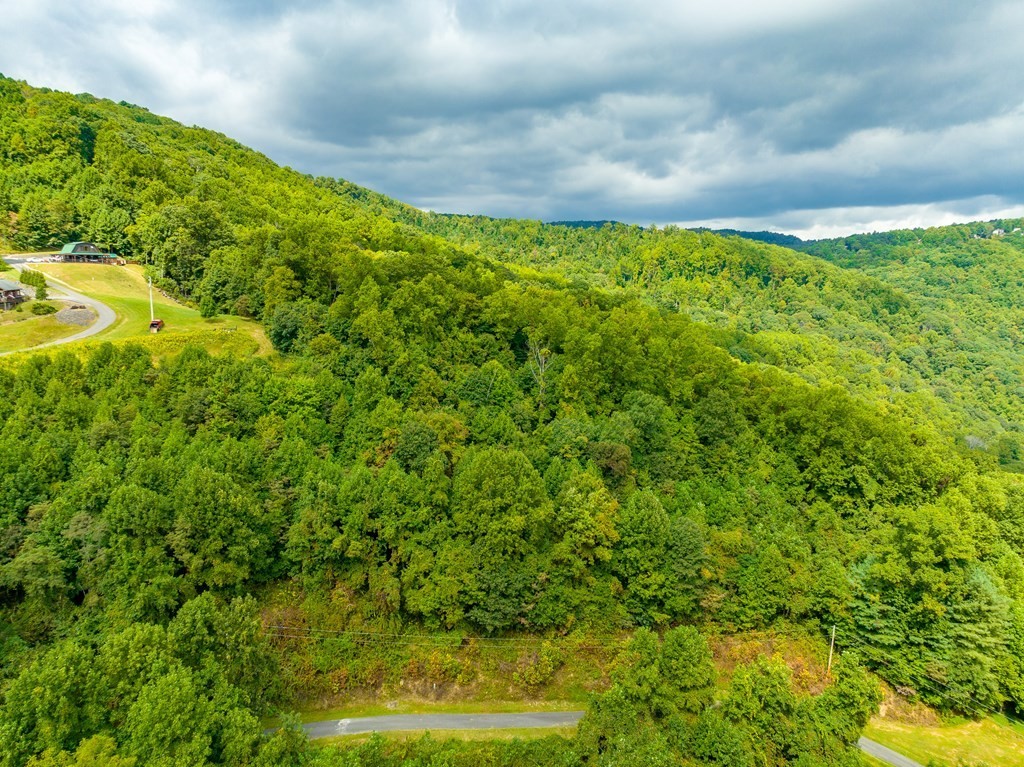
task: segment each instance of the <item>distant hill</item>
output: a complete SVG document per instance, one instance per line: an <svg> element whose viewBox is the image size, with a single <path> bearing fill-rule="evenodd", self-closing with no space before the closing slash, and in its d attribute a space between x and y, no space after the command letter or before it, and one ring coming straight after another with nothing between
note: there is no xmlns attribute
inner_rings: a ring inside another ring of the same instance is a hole
<svg viewBox="0 0 1024 767"><path fill-rule="evenodd" d="M703 231L725 236L737 236L746 239L797 249L804 244L804 240L793 235L767 231L761 231L755 232L731 229L717 229L697 228L692 231Z"/></svg>
<svg viewBox="0 0 1024 767"><path fill-rule="evenodd" d="M553 221L548 223L553 226L562 226L572 228L600 229L606 226L611 226L620 225L621 222L610 220L598 220L594 221L586 220L577 220L575 221Z"/></svg>

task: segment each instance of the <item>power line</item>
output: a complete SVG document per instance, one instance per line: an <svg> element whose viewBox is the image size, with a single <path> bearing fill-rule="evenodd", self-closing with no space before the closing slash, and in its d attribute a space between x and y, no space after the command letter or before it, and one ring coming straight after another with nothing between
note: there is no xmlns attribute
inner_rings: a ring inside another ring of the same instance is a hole
<svg viewBox="0 0 1024 767"><path fill-rule="evenodd" d="M385 647L421 647L441 649L535 649L541 643L558 639L454 636L326 629L278 624L271 624L264 629L268 636L285 639L320 640L349 638L360 644L371 643ZM947 683L924 674L897 668L895 660L891 658L869 638L848 627L836 635L835 641L841 646L865 651L869 661L883 665L937 696L954 703L959 709L978 716L997 714L1020 722L1000 709L987 706L971 697L969 693L956 691ZM608 646L610 642L598 641L599 645ZM586 644L596 644L592 639Z"/></svg>
<svg viewBox="0 0 1024 767"><path fill-rule="evenodd" d="M272 624L267 628L286 630L321 633L333 635L355 635L371 637L387 637L404 639L408 638L417 639L456 639L460 641L473 640L504 643L529 643L541 641L546 641L542 638L515 638L456 636L448 637L443 635L427 634L415 634L388 632L375 632L367 631L323 629L311 627L290 626L282 624Z"/></svg>
<svg viewBox="0 0 1024 767"><path fill-rule="evenodd" d="M466 649L482 648L495 649L535 649L546 640L542 638L527 639L466 637L449 637L436 635L321 629L284 625L270 625L265 630L268 635L276 638L317 640L340 639L350 639L356 643L365 644L373 643L379 646L401 647L410 646L437 648Z"/></svg>
<svg viewBox="0 0 1024 767"><path fill-rule="evenodd" d="M433 644L451 646L461 646L467 642L497 646L514 646L533 645L546 640L540 639L515 639L468 637L455 637L375 632L319 629L291 626L269 626L269 630L276 632L296 634L312 638L349 638L359 641L408 644Z"/></svg>
<svg viewBox="0 0 1024 767"><path fill-rule="evenodd" d="M927 688L932 693L942 698L955 701L960 707L968 710L972 713L983 715L987 713L1006 715L1003 711L978 708L982 705L969 698L967 703L960 697L955 695L950 687L939 680L925 677L929 682L917 678L910 674L912 680L918 685ZM851 649L862 648L872 653L868 660L893 668L895 662L885 657L876 657L881 651L871 643L868 639L850 640L844 637L844 631L836 634L835 643L840 646L844 645ZM928 683L930 682L944 687L950 692L945 692Z"/></svg>

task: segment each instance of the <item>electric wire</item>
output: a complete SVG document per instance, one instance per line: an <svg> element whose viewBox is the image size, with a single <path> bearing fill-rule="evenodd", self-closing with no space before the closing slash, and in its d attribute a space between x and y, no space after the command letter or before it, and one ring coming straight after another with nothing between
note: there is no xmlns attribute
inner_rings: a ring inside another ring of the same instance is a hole
<svg viewBox="0 0 1024 767"><path fill-rule="evenodd" d="M514 638L457 636L450 637L424 634L405 634L389 632L380 632L322 629L276 624L265 627L267 635L275 638L317 640L340 639L349 639L358 644L371 644L384 647L406 647L411 646L433 648L468 649L484 648L489 649L536 649L545 641L550 641L543 638L519 639Z"/></svg>

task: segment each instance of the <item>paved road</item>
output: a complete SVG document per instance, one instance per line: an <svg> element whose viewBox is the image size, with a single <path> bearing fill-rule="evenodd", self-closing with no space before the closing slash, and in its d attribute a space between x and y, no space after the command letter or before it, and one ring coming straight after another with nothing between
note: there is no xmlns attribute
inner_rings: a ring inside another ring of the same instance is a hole
<svg viewBox="0 0 1024 767"><path fill-rule="evenodd" d="M337 719L308 723L302 726L310 739L315 739L376 732L393 731L496 729L544 728L576 725L586 712L580 711L548 712L493 714L416 714ZM858 747L863 751L895 767L922 767L924 766L868 738L860 737Z"/></svg>
<svg viewBox="0 0 1024 767"><path fill-rule="evenodd" d="M858 747L863 751L895 767L924 767L921 764L906 757L901 754L865 737L861 737L858 742Z"/></svg>
<svg viewBox="0 0 1024 767"><path fill-rule="evenodd" d="M412 714L340 719L304 724L303 729L311 739L372 732L422 730L511 729L544 728L576 725L583 716L583 711L545 712L496 714Z"/></svg>
<svg viewBox="0 0 1024 767"><path fill-rule="evenodd" d="M97 319L92 325L78 333L33 347L15 352L7 352L0 355L30 351L81 340L96 335L112 325L116 320L116 314L109 306L95 299L84 295L73 290L64 283L47 275L51 298L89 306L97 312ZM33 264L27 264L25 258L7 256L3 259L18 271L28 265L30 269Z"/></svg>

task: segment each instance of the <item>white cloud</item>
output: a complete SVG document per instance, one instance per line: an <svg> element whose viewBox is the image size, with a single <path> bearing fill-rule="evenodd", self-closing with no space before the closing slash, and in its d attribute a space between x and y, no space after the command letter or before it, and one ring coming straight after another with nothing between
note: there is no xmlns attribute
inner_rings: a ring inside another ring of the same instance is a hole
<svg viewBox="0 0 1024 767"><path fill-rule="evenodd" d="M1024 201L1019 179L1024 168L1024 85L1008 75L1024 66L1018 31L1024 18L1020 3L993 1L980 4L795 0L648 0L638 5L607 2L388 0L370 5L349 0L266 1L104 0L93 3L0 0L5 45L0 51L0 71L42 85L139 103L176 119L220 130L301 171L350 178L416 205L444 210L553 218L615 218L636 222L774 217L791 211L823 217L854 209L915 206L926 212L943 200L1000 199L1010 206Z"/></svg>
<svg viewBox="0 0 1024 767"><path fill-rule="evenodd" d="M695 227L702 226L714 229L734 229L744 231L769 231L792 234L804 239L824 239L855 234L940 226L974 221L1024 217L1024 204L1010 204L1004 199L990 195L966 200L955 200L921 205L861 206L787 211L773 216L759 217L724 218L677 222L680 227Z"/></svg>

